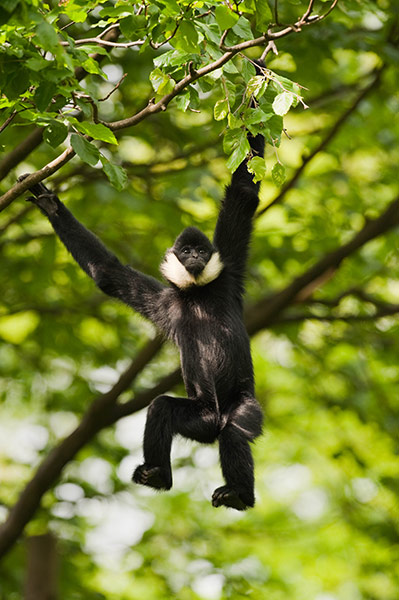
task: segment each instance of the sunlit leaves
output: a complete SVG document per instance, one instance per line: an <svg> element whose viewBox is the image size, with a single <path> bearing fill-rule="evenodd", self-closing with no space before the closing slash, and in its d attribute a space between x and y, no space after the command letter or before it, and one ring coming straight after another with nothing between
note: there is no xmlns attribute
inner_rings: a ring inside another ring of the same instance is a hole
<svg viewBox="0 0 399 600"><path fill-rule="evenodd" d="M74 121L76 128L83 133L88 135L96 140L99 140L104 142L113 144L117 144L117 141L113 132L109 128L104 125L100 123L92 123L84 121L82 122Z"/></svg>
<svg viewBox="0 0 399 600"><path fill-rule="evenodd" d="M246 91L246 94L248 98L252 96L259 99L263 95L265 91L267 86L267 82L263 76L257 75L248 80Z"/></svg>
<svg viewBox="0 0 399 600"><path fill-rule="evenodd" d="M192 22L186 21L182 21L177 30L176 35L172 38L171 43L175 48L189 53L192 52L196 52L198 49L198 33Z"/></svg>
<svg viewBox="0 0 399 600"><path fill-rule="evenodd" d="M218 24L222 31L230 28L234 26L237 22L239 18L239 15L235 13L230 9L226 5L221 4L216 7L215 12L215 17Z"/></svg>
<svg viewBox="0 0 399 600"><path fill-rule="evenodd" d="M282 116L286 114L289 110L293 103L294 97L292 93L286 92L282 92L276 96L274 100L272 105L274 112L278 115Z"/></svg>
<svg viewBox="0 0 399 600"><path fill-rule="evenodd" d="M250 147L245 130L239 129L230 129L227 133L224 140L224 149L226 153L231 153L227 161L227 168L232 172L234 172L246 157L250 151Z"/></svg>
<svg viewBox="0 0 399 600"><path fill-rule="evenodd" d="M173 79L158 68L151 72L150 76L150 80L153 88L159 97L160 96L167 94L173 91L175 83Z"/></svg>
<svg viewBox="0 0 399 600"><path fill-rule="evenodd" d="M278 162L273 166L272 173L272 179L274 183L278 186L280 186L284 183L286 176L285 166Z"/></svg>
<svg viewBox="0 0 399 600"><path fill-rule="evenodd" d="M74 2L74 0L70 0L63 4L63 9L66 15L74 22L79 23L83 23L86 19L88 14L87 7L83 6L80 2Z"/></svg>
<svg viewBox="0 0 399 600"><path fill-rule="evenodd" d="M254 182L260 181L265 177L266 171L266 164L264 158L257 156L255 156L249 160L247 165L248 171L254 175Z"/></svg>
<svg viewBox="0 0 399 600"><path fill-rule="evenodd" d="M229 111L229 108L227 99L223 99L217 101L214 108L214 117L216 121L222 120L226 117Z"/></svg>

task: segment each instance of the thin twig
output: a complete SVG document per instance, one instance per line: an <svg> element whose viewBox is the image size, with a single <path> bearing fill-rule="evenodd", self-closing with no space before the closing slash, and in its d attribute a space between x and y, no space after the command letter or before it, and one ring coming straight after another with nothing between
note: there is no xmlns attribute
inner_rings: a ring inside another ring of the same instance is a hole
<svg viewBox="0 0 399 600"><path fill-rule="evenodd" d="M91 44L97 44L102 46L106 46L116 48L127 48L135 46L143 45L145 42L145 40L138 40L130 42L115 42L104 40L99 37L94 37L92 38L85 38L73 41L76 45ZM60 41L60 46L69 46L69 42Z"/></svg>
<svg viewBox="0 0 399 600"><path fill-rule="evenodd" d="M126 77L128 75L125 72L119 81L114 87L105 97L98 100L99 102L103 102L109 99L109 98L120 86Z"/></svg>

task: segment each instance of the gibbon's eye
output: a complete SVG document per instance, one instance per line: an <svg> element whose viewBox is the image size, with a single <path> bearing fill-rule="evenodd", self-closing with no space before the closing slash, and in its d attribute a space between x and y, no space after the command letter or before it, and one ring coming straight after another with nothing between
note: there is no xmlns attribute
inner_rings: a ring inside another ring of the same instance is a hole
<svg viewBox="0 0 399 600"><path fill-rule="evenodd" d="M207 252L205 249L201 248L197 251L199 251L199 254L203 255L208 253Z"/></svg>
<svg viewBox="0 0 399 600"><path fill-rule="evenodd" d="M180 251L184 254L188 254L190 253L190 249L189 247L185 247Z"/></svg>

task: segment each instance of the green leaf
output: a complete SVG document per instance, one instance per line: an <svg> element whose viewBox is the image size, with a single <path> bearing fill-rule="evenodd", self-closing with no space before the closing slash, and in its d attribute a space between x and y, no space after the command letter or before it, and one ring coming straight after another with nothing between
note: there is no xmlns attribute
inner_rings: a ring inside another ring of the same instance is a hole
<svg viewBox="0 0 399 600"><path fill-rule="evenodd" d="M219 29L216 23L205 24L205 23L198 21L197 24L198 28L202 30L207 40L213 44L219 49L220 38L220 34Z"/></svg>
<svg viewBox="0 0 399 600"><path fill-rule="evenodd" d="M185 112L189 106L190 102L190 94L191 93L187 92L185 93L180 95L176 97L176 103L179 109Z"/></svg>
<svg viewBox="0 0 399 600"><path fill-rule="evenodd" d="M236 129L240 129L242 127L243 123L243 121L231 113L229 113L228 116L228 125L230 130Z"/></svg>
<svg viewBox="0 0 399 600"><path fill-rule="evenodd" d="M268 121L268 127L270 130L270 134L273 140L275 146L279 147L281 140L281 136L283 128L283 118L278 115L273 115Z"/></svg>
<svg viewBox="0 0 399 600"><path fill-rule="evenodd" d="M228 29L229 29L235 25L239 19L239 15L235 13L226 6L224 5L218 5L215 10L215 17L217 22L219 26L222 31Z"/></svg>
<svg viewBox="0 0 399 600"><path fill-rule="evenodd" d="M63 4L63 11L72 21L77 23L81 23L85 22L89 13L86 7L82 6L77 3L76 4L72 1L74 0L70 0Z"/></svg>
<svg viewBox="0 0 399 600"><path fill-rule="evenodd" d="M49 62L43 58L41 57L33 57L29 59L28 59L25 64L29 69L35 71L39 71L43 69L44 68L49 66Z"/></svg>
<svg viewBox="0 0 399 600"><path fill-rule="evenodd" d="M228 129L223 139L223 147L225 154L229 154L246 139L246 131L242 128L236 128L234 129Z"/></svg>
<svg viewBox="0 0 399 600"><path fill-rule="evenodd" d="M217 101L214 107L214 116L215 120L219 121L224 119L227 115L229 111L229 107L227 99L223 99Z"/></svg>
<svg viewBox="0 0 399 600"><path fill-rule="evenodd" d="M243 161L246 157L250 151L250 146L248 141L246 135L240 140L240 142L228 159L226 163L227 168L233 173Z"/></svg>
<svg viewBox="0 0 399 600"><path fill-rule="evenodd" d="M128 180L128 177L125 169L108 161L102 154L101 157L101 161L103 165L103 169L107 177L114 188L120 191L124 188Z"/></svg>
<svg viewBox="0 0 399 600"><path fill-rule="evenodd" d="M167 94L173 91L175 85L175 81L168 75L164 73L158 68L157 68L150 73L150 80L154 90L160 96Z"/></svg>
<svg viewBox="0 0 399 600"><path fill-rule="evenodd" d="M270 8L268 4L267 0L256 0L255 7L256 5L255 17L256 15L256 25L257 29L263 33L267 31L270 23L273 21L273 16Z"/></svg>
<svg viewBox="0 0 399 600"><path fill-rule="evenodd" d="M187 52L198 52L198 34L196 29L192 23L188 21L182 21L178 29L176 34L170 42L172 46L180 50Z"/></svg>
<svg viewBox="0 0 399 600"><path fill-rule="evenodd" d="M34 97L35 103L39 111L43 111L46 109L54 95L55 95L57 90L57 86L53 82L49 81L43 81L36 90Z"/></svg>
<svg viewBox="0 0 399 600"><path fill-rule="evenodd" d="M256 156L249 160L247 165L248 171L254 175L254 182L262 181L265 176L266 172L266 164L264 158Z"/></svg>
<svg viewBox="0 0 399 600"><path fill-rule="evenodd" d="M274 183L278 186L280 186L284 183L286 176L286 172L285 168L282 164L277 162L274 166L272 170L272 179Z"/></svg>
<svg viewBox="0 0 399 600"><path fill-rule="evenodd" d="M254 108L249 108L245 113L243 119L246 126L261 123L267 122L271 118L274 116L274 113L266 113L259 107Z"/></svg>
<svg viewBox="0 0 399 600"><path fill-rule="evenodd" d="M294 94L301 95L301 89L299 85L295 82L285 77L278 75L274 73L273 77L276 81L271 82L273 86L279 93L283 87L284 91L293 92Z"/></svg>
<svg viewBox="0 0 399 600"><path fill-rule="evenodd" d="M253 39L253 34L251 28L251 26L249 22L245 17L241 16L238 21L234 26L232 29L234 33L244 40L248 40Z"/></svg>
<svg viewBox="0 0 399 600"><path fill-rule="evenodd" d="M51 146L54 148L56 147L64 141L68 133L68 129L66 125L60 122L56 121L52 121L44 130L43 135L44 140Z"/></svg>
<svg viewBox="0 0 399 600"><path fill-rule="evenodd" d="M154 58L153 62L156 67L168 67L181 66L191 61L198 64L198 57L194 54L190 53L180 50L170 50L159 56Z"/></svg>
<svg viewBox="0 0 399 600"><path fill-rule="evenodd" d="M189 87L190 99L190 108L196 110L200 107L200 103L198 91L192 85Z"/></svg>
<svg viewBox="0 0 399 600"><path fill-rule="evenodd" d="M272 107L275 113L276 114L282 116L286 114L289 110L293 102L294 96L289 92L282 92L276 96L273 102Z"/></svg>
<svg viewBox="0 0 399 600"><path fill-rule="evenodd" d="M177 0L159 0L160 4L164 6L163 12L170 16L174 15L172 16L178 15L181 11L181 9L176 1Z"/></svg>
<svg viewBox="0 0 399 600"><path fill-rule="evenodd" d="M242 75L245 81L247 84L249 80L256 75L256 71L254 65L248 60L243 60L242 67Z"/></svg>
<svg viewBox="0 0 399 600"><path fill-rule="evenodd" d="M100 67L97 61L90 57L89 57L81 63L81 65L88 73L97 74L105 78L107 78L106 74L104 72Z"/></svg>
<svg viewBox="0 0 399 600"><path fill-rule="evenodd" d="M256 75L249 80L247 85L246 92L246 97L249 98L253 96L256 98L260 98L264 93L267 87L267 82L264 77L260 75Z"/></svg>
<svg viewBox="0 0 399 600"><path fill-rule="evenodd" d="M3 0L2 3L2 8L6 10L8 13L12 13L20 2L20 0Z"/></svg>
<svg viewBox="0 0 399 600"><path fill-rule="evenodd" d="M78 156L86 163L92 166L95 166L100 158L100 153L96 146L92 144L87 140L81 136L77 134L71 134L71 143L72 147Z"/></svg>
<svg viewBox="0 0 399 600"><path fill-rule="evenodd" d="M55 49L59 46L57 34L55 30L50 24L44 21L36 27L36 35L35 39L41 47L45 49L50 51Z"/></svg>
<svg viewBox="0 0 399 600"><path fill-rule="evenodd" d="M118 143L116 138L113 132L109 128L104 125L100 123L96 124L97 123L80 122L76 121L75 125L77 129L83 133L88 135L96 140L98 140L117 145Z"/></svg>
<svg viewBox="0 0 399 600"><path fill-rule="evenodd" d="M120 20L120 28L122 33L128 40L132 40L145 34L146 20L145 15L130 15Z"/></svg>

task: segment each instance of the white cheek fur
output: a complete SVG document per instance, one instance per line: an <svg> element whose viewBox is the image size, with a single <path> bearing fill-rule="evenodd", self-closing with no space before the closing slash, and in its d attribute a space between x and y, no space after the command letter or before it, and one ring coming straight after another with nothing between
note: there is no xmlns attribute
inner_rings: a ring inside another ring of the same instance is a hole
<svg viewBox="0 0 399 600"><path fill-rule="evenodd" d="M223 265L218 252L213 253L210 259L204 269L197 278L188 272L172 251L169 251L166 256L160 267L160 271L165 278L173 283L181 289L185 289L193 285L204 286L217 278L223 269Z"/></svg>

